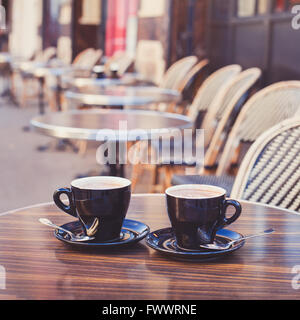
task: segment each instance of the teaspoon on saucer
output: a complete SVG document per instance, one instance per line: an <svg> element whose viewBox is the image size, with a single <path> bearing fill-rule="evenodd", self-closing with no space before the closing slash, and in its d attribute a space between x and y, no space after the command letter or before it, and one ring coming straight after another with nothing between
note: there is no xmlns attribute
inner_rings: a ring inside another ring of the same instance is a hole
<svg viewBox="0 0 300 320"><path fill-rule="evenodd" d="M85 236L78 236L66 229L56 225L52 223L49 219L41 218L39 220L40 224L41 223L48 226L53 228L56 229L60 230L66 233L71 237L71 241L77 242L81 242L93 240L96 238Z"/></svg>
<svg viewBox="0 0 300 320"><path fill-rule="evenodd" d="M243 237L236 240L233 240L225 244L221 243L216 243L200 245L201 248L212 250L225 250L230 248L234 243L242 241L248 239L256 237L261 236L267 235L272 233L276 231L273 229L269 229L260 233Z"/></svg>

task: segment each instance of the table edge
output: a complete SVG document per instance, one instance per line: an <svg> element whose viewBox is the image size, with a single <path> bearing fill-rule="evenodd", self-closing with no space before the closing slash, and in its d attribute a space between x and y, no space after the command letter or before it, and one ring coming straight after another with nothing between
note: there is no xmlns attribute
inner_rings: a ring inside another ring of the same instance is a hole
<svg viewBox="0 0 300 320"><path fill-rule="evenodd" d="M300 213L299 213L295 211L283 208L270 205L251 201L239 199L236 199L242 203L251 204L252 204L263 207L267 207L268 208L273 209L284 212L284 213L288 213L300 216ZM7 211L2 213L0 213L0 217L5 216L16 213L26 210L32 209L49 205L55 205L55 204L52 200L51 202L39 203L40 204L31 205L24 207ZM155 193L140 193L138 194L132 194L132 197L138 198L141 197L163 197L166 195L162 193L153 194Z"/></svg>

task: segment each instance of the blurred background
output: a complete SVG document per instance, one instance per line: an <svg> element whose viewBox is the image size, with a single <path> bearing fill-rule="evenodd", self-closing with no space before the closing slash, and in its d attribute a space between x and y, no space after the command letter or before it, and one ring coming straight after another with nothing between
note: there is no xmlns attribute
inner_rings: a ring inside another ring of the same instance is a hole
<svg viewBox="0 0 300 320"><path fill-rule="evenodd" d="M244 69L255 67L261 70L262 74L257 83L258 89L279 81L300 79L300 29L298 29L297 11L293 10L300 0L1 0L1 4L6 10L6 28L0 31L0 46L1 54L7 52L18 59L31 61L48 48L55 47L55 57L66 64L71 64L81 52L88 48L101 49L103 62L123 51L133 60L127 70L137 72L150 82L160 84L167 69L180 59L189 56L196 56L198 60L209 59L209 64L205 71L207 75L227 65L238 64ZM59 151L52 149L43 153L36 150L37 146L47 143L52 140L32 132L27 128L31 119L38 113L37 100L32 99L28 101L22 96L22 108L8 99L3 92L0 102L0 212L36 203L52 201L53 191L59 187L69 186L70 181L80 172L88 171L92 169L99 170L95 160L95 149L87 149L83 156L78 156L71 150ZM141 177L137 192L149 192L147 173ZM203 79L196 79L193 85L197 88Z"/></svg>
<svg viewBox="0 0 300 320"><path fill-rule="evenodd" d="M292 20L295 15L291 11L293 6L300 3L296 0L117 0L2 0L7 13L7 30L1 34L1 51L7 50L16 55L29 58L39 51L51 46L57 47L59 58L70 63L78 53L87 48L102 49L108 58L116 52L125 50L135 57L136 68L155 80L159 80L168 66L179 59L189 55L196 55L199 59L206 56L210 61L210 69L216 69L227 64L236 63L245 68L255 66L261 68L263 72L262 81L266 84L285 79L298 78L300 71L299 57L300 53L299 32L291 27Z"/></svg>

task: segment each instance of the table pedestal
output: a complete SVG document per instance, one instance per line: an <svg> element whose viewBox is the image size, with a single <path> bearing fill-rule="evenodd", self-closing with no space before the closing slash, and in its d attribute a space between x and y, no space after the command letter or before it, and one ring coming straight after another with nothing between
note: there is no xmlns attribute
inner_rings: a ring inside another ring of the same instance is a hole
<svg viewBox="0 0 300 320"><path fill-rule="evenodd" d="M107 168L104 170L100 171L99 175L102 176L112 176L125 178L126 177L125 166L124 161L120 161L123 159L120 155L120 150L126 157L127 150L126 146L127 142L121 142L116 141L112 142L112 146L109 146L109 148L115 148L116 154L112 155L116 157L112 159L109 159L106 163L102 163L102 160L100 165L104 166ZM91 171L86 174L80 174L75 178L82 178L91 176L95 176L95 172L96 171ZM103 157L107 156L103 154ZM96 175L98 175L97 171Z"/></svg>
<svg viewBox="0 0 300 320"><path fill-rule="evenodd" d="M42 116L45 112L45 108L44 95L44 90L45 78L43 77L38 77L39 84L40 88L39 93L39 112Z"/></svg>
<svg viewBox="0 0 300 320"><path fill-rule="evenodd" d="M13 90L12 75L12 71L9 65L6 66L2 67L1 66L2 72L1 77L3 80L3 90L1 93L1 97L8 98L13 105L17 106L19 105L14 95Z"/></svg>
<svg viewBox="0 0 300 320"><path fill-rule="evenodd" d="M122 177L125 178L125 169L124 165L120 164L110 165L108 163L110 176Z"/></svg>

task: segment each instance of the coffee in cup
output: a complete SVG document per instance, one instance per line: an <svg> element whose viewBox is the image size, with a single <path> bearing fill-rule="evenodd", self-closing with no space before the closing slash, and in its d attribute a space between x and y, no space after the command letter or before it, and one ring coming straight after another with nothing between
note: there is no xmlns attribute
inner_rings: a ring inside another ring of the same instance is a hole
<svg viewBox="0 0 300 320"><path fill-rule="evenodd" d="M54 201L59 208L70 215L79 219L87 236L94 237L98 241L103 242L117 240L120 236L124 220L129 206L131 195L131 182L125 178L102 176L97 177L91 177L75 180L71 182L71 188L65 188L56 190L53 197ZM60 198L63 194L67 195L69 201L68 205L64 204Z"/></svg>
<svg viewBox="0 0 300 320"><path fill-rule="evenodd" d="M193 185L180 185L168 188L166 192L167 209L168 213L176 239L177 246L182 249L195 250L201 249L199 245L213 243L215 239L218 230L234 222L241 215L241 206L239 202L235 200L229 200L225 198L226 190L216 186L192 184ZM226 217L226 211L229 206L235 207L235 213L229 218Z"/></svg>

